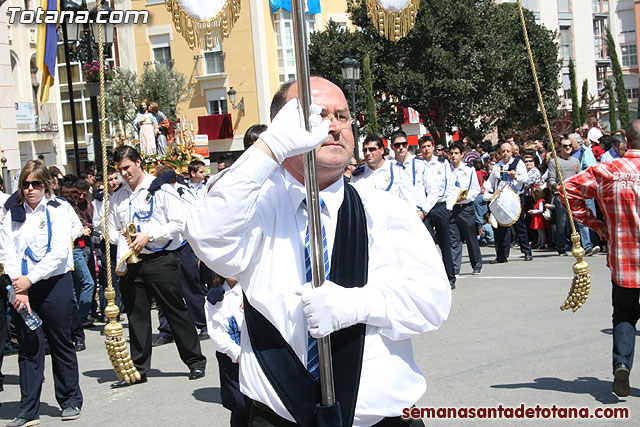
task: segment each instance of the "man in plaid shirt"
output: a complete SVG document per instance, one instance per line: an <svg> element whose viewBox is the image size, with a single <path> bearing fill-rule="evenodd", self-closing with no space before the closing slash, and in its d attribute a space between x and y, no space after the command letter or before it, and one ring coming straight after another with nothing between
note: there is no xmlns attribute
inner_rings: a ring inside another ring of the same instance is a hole
<svg viewBox="0 0 640 427"><path fill-rule="evenodd" d="M576 219L598 233L602 239L608 241L607 263L612 272L613 338L613 363L614 375L613 390L619 397L626 397L630 394L629 372L632 366L635 342L636 324L640 317L640 124L640 120L636 120L626 130L629 148L623 158L591 167L585 171L568 179L565 183L570 205ZM597 200L603 210L605 222L598 220L586 205L584 200L593 198Z"/></svg>

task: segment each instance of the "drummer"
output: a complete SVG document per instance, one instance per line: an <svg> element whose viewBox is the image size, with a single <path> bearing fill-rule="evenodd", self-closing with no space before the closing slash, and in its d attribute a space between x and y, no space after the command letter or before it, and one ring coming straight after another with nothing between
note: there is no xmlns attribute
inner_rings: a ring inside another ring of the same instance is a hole
<svg viewBox="0 0 640 427"><path fill-rule="evenodd" d="M528 177L526 166L520 157L513 157L513 148L510 143L504 142L500 149L502 159L495 164L489 177L482 186L487 190L484 197L489 199L500 188L505 185L510 185L520 198L520 207L524 206L524 186ZM509 252L511 244L512 234L512 229L516 233L520 246L521 251L524 253L524 260L529 261L533 260L524 215L520 215L515 223L510 227L504 227L499 225L495 233L495 242L496 258L490 262L491 264L504 263L508 262Z"/></svg>

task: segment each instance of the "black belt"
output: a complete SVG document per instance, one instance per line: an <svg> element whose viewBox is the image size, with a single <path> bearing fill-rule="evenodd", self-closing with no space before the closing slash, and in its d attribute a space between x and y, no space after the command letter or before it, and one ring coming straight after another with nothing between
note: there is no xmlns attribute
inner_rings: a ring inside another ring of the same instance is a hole
<svg viewBox="0 0 640 427"><path fill-rule="evenodd" d="M146 260L158 258L169 254L175 251L171 250L162 250L155 252L146 254L142 253L138 255L138 256L144 260Z"/></svg>
<svg viewBox="0 0 640 427"><path fill-rule="evenodd" d="M256 421L255 425L260 427L264 426L283 427L294 427L298 425L278 415L267 406L260 402L252 400L252 406L250 412L249 426L254 426L253 422ZM423 420L405 419L400 416L395 417L386 417L373 426L386 427L405 427L424 426Z"/></svg>

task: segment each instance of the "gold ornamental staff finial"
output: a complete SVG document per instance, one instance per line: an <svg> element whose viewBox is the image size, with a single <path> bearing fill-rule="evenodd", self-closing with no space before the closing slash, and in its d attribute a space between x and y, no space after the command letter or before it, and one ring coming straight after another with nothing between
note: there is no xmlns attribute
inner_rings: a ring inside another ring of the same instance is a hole
<svg viewBox="0 0 640 427"><path fill-rule="evenodd" d="M112 281L111 269L106 267L107 284L105 295L108 304L103 313L108 317L109 322L105 327L105 344L110 359L119 380L124 380L129 384L141 380L141 376L135 367L128 352L126 341L123 335L123 326L116 320L120 311L115 304L115 291ZM108 164L107 159L106 116L105 93L105 72L104 49L99 48L99 66L100 100L100 130L102 137L102 160L104 192L104 238L107 248L110 243L108 218L109 210L109 197L107 177ZM103 25L98 25L98 46L103 46ZM106 266L111 266L111 255L110 250L105 250ZM96 9L99 15L103 3L98 0Z"/></svg>
<svg viewBox="0 0 640 427"><path fill-rule="evenodd" d="M564 199L569 215L570 224L572 232L571 237L573 245L572 254L577 260L573 267L574 276L570 290L565 302L561 305L560 310L572 309L575 313L585 302L588 297L590 288L590 281L589 266L583 259L585 255L585 251L580 242L580 236L576 230L572 212L570 208L563 177L559 165L551 131L538 80L533 56L528 36L521 0L518 0L519 13L530 63L538 98L551 147L553 152L553 157L561 186L561 194Z"/></svg>
<svg viewBox="0 0 640 427"><path fill-rule="evenodd" d="M397 43L402 37L406 36L413 27L415 23L420 3L420 0L366 0L367 12L368 16L378 31L380 36Z"/></svg>

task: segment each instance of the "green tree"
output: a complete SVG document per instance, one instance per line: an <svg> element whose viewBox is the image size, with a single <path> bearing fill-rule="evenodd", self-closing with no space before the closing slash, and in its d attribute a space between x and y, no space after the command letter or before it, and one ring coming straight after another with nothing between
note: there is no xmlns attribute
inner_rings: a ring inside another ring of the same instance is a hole
<svg viewBox="0 0 640 427"><path fill-rule="evenodd" d="M139 92L139 87L136 73L127 69L121 68L116 69L116 76L108 90L105 98L106 104L106 117L112 123L116 124L121 121L127 129L127 134L130 134L129 130L136 115L137 105L140 99Z"/></svg>
<svg viewBox="0 0 640 427"><path fill-rule="evenodd" d="M572 104L572 109L573 129L580 127L584 123L581 119L581 112L579 108L578 87L577 87L575 67L573 61L574 60L569 60L569 70L570 88Z"/></svg>
<svg viewBox="0 0 640 427"><path fill-rule="evenodd" d="M608 97L609 109L609 131L613 132L618 129L617 125L616 104L615 94L613 84L610 79L606 79L606 89Z"/></svg>
<svg viewBox="0 0 640 427"><path fill-rule="evenodd" d="M455 126L471 137L479 138L497 125L501 130L526 129L541 125L542 120L537 104L537 97L527 56L517 8L512 4L497 5L491 0L440 0L436 2L421 2L415 25L406 37L394 43L380 37L368 18L365 0L347 0L351 21L359 28L351 34L330 28L311 37L310 58L312 72L330 78L340 72L337 63L347 51L371 55L373 92L382 131L386 131L400 125L402 108L411 106L420 113L425 125L436 139L441 138ZM526 10L525 15L546 106L553 120L559 103L557 92L560 67L556 34L537 24L532 14Z"/></svg>
<svg viewBox="0 0 640 427"><path fill-rule="evenodd" d="M170 121L175 121L178 114L178 106L182 103L188 101L191 97L194 85L187 83L184 74L172 68L168 68L162 65L156 65L155 68L146 67L144 72L140 77L139 85L140 87L139 93L140 97L148 100L148 102L155 102L159 104L159 109L165 113Z"/></svg>
<svg viewBox="0 0 640 427"><path fill-rule="evenodd" d="M373 94L372 75L370 61L370 54L366 53L363 60L363 87L365 94L366 104L365 121L366 129L368 134L379 134L379 129L377 121L377 117L375 101Z"/></svg>
<svg viewBox="0 0 640 427"><path fill-rule="evenodd" d="M615 42L609 28L606 28L606 38L607 52L610 58L613 72L613 76L615 80L615 86L620 124L621 128L626 128L631 122L629 109L624 80L618 56L617 54Z"/></svg>
<svg viewBox="0 0 640 427"><path fill-rule="evenodd" d="M584 79L582 87L582 102L580 108L580 122L579 126L586 123L588 108L589 107L588 80Z"/></svg>

